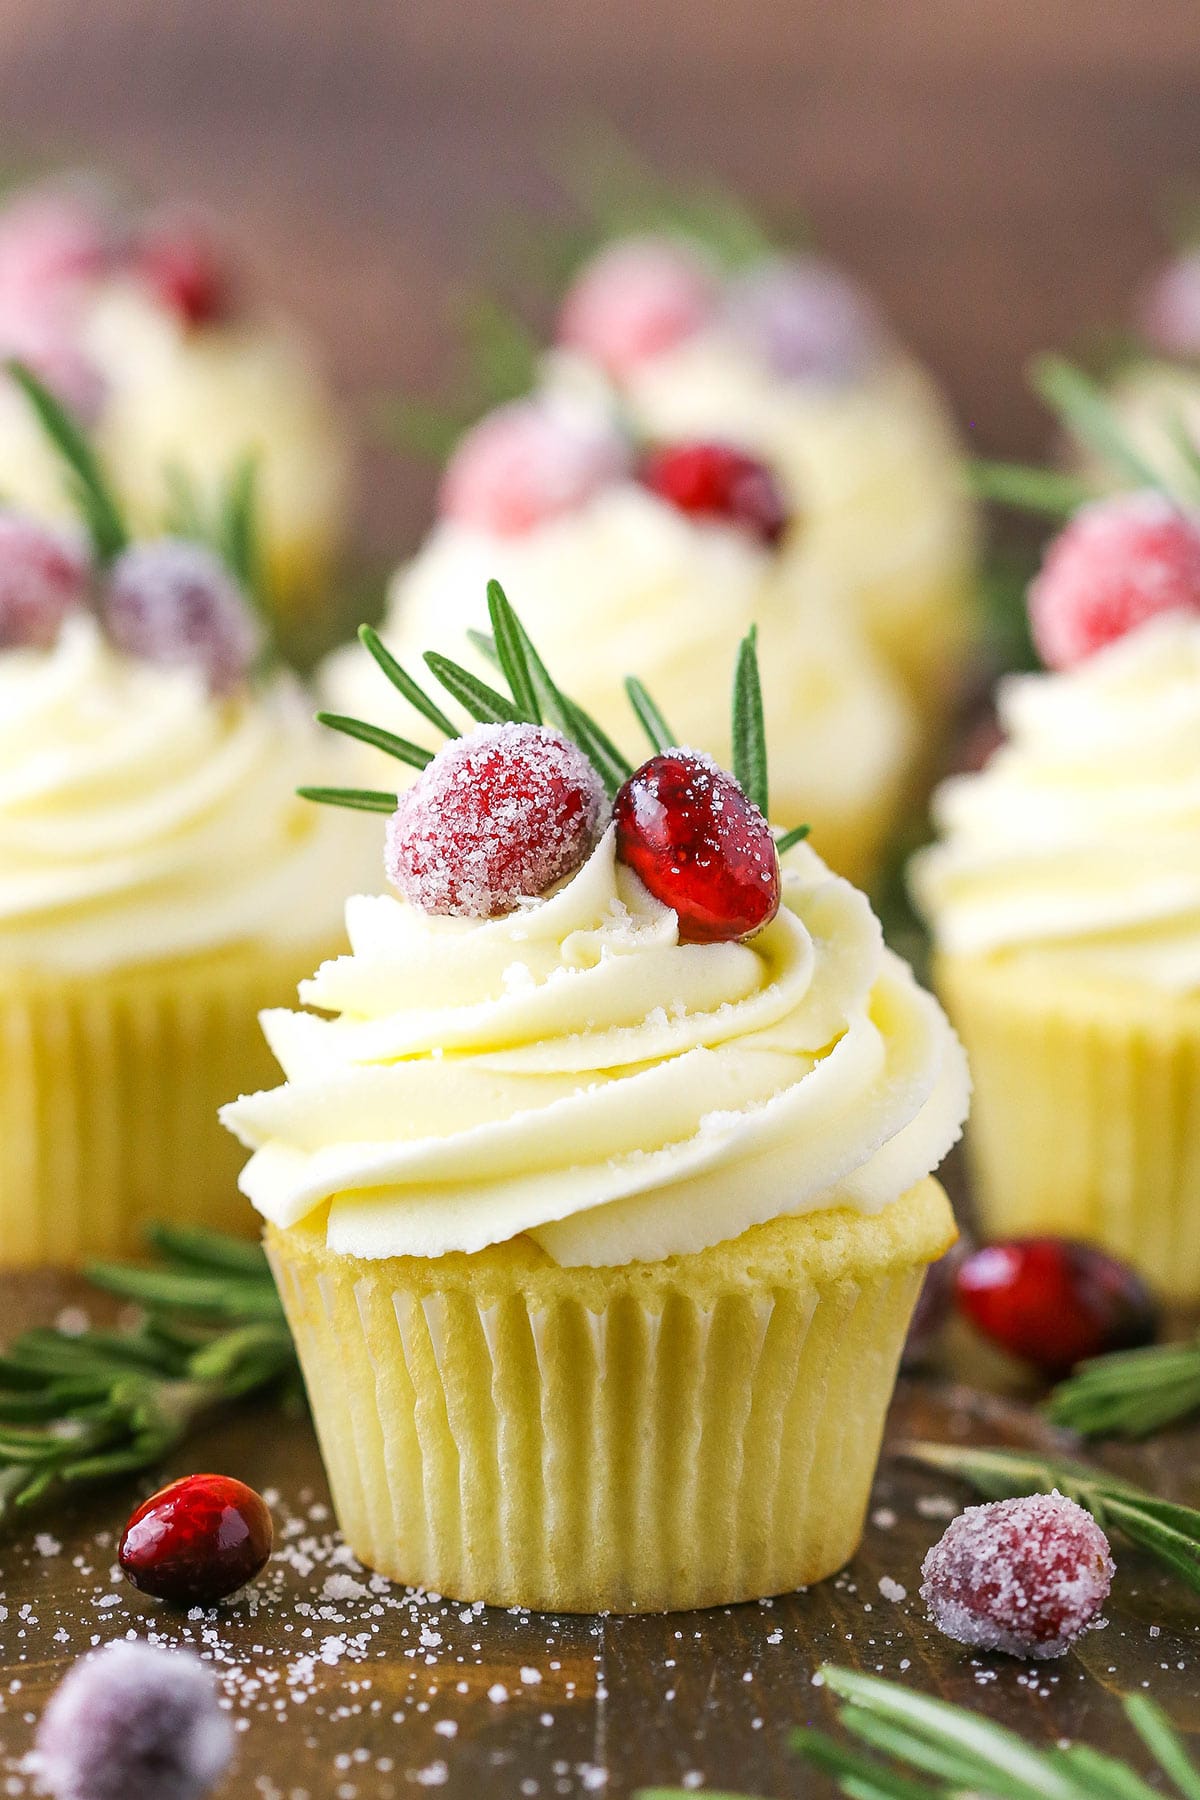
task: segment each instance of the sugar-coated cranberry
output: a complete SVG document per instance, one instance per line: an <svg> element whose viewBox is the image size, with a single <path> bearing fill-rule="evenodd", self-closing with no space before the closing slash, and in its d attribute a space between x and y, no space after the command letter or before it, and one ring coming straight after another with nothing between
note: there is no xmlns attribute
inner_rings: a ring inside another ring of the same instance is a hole
<svg viewBox="0 0 1200 1800"><path fill-rule="evenodd" d="M678 914L680 939L690 943L740 940L768 924L780 908L781 878L775 843L767 822L734 780L707 757L687 750L674 750L652 757L620 789L614 807L618 854L655 897Z"/></svg>
<svg viewBox="0 0 1200 1800"><path fill-rule="evenodd" d="M862 375L879 361L887 338L880 314L868 295L852 280L823 259L814 255L775 259L757 265L731 281L726 300L726 317L736 336L751 347L776 374L791 380L847 381Z"/></svg>
<svg viewBox="0 0 1200 1800"><path fill-rule="evenodd" d="M102 194L83 181L55 183L30 189L16 196L0 214L0 297L6 305L36 307L54 303L65 290L102 273L110 261L114 247L114 220Z"/></svg>
<svg viewBox="0 0 1200 1800"><path fill-rule="evenodd" d="M86 547L79 534L51 526L12 511L0 511L0 650L22 647L48 648L55 642L64 619L84 604L88 591L91 569Z"/></svg>
<svg viewBox="0 0 1200 1800"><path fill-rule="evenodd" d="M1042 1660L1063 1655L1078 1635L1096 1620L1110 1589L1114 1566L1105 1533L1086 1510L1055 1491L969 1507L954 1520L923 1560L921 1593L939 1630L963 1644Z"/></svg>
<svg viewBox="0 0 1200 1800"><path fill-rule="evenodd" d="M429 913L488 918L510 912L522 899L538 897L579 868L597 842L605 808L604 787L591 763L578 747L550 727L520 723L485 725L447 745L402 795L387 830L386 867L389 880L411 904Z"/></svg>
<svg viewBox="0 0 1200 1800"><path fill-rule="evenodd" d="M1174 258L1151 280L1140 297L1137 309L1137 323L1148 344L1164 356L1183 359L1200 358L1200 250L1193 249Z"/></svg>
<svg viewBox="0 0 1200 1800"><path fill-rule="evenodd" d="M133 253L133 271L156 299L191 329L227 320L235 310L235 290L228 261L201 220L180 211L151 221L137 240Z"/></svg>
<svg viewBox="0 0 1200 1800"><path fill-rule="evenodd" d="M41 1788L59 1800L199 1800L219 1782L233 1755L233 1732L219 1705L214 1676L191 1650L158 1648L141 1641L121 1640L108 1645L75 1664L49 1701L38 1728L33 1763Z"/></svg>
<svg viewBox="0 0 1200 1800"><path fill-rule="evenodd" d="M211 1606L256 1578L272 1552L273 1524L267 1504L256 1491L234 1478L211 1474L199 1474L180 1479L159 1491L135 1510L124 1529L117 1557L125 1577L139 1590L178 1607Z"/></svg>
<svg viewBox="0 0 1200 1800"><path fill-rule="evenodd" d="M643 236L614 241L584 266L568 290L559 316L557 336L560 343L589 357L618 378L629 375L641 363L668 350L701 330L713 318L717 303L717 282L711 265L697 248L670 238Z"/></svg>
<svg viewBox="0 0 1200 1800"><path fill-rule="evenodd" d="M1056 1237L1035 1237L991 1244L963 1259L954 1282L959 1306L976 1327L1005 1351L1030 1363L1050 1377L1061 1376L1080 1361L1112 1351L1140 1346L1154 1340L1159 1318L1158 1306L1142 1278L1126 1265L1089 1244Z"/></svg>
<svg viewBox="0 0 1200 1800"><path fill-rule="evenodd" d="M1049 668L1071 668L1156 615L1177 610L1200 611L1200 520L1157 492L1143 491L1097 501L1082 508L1050 545L1028 595L1031 627L1037 651Z"/></svg>
<svg viewBox="0 0 1200 1800"><path fill-rule="evenodd" d="M641 471L641 481L653 493L691 517L727 524L743 530L764 544L773 545L780 540L789 522L788 508L776 478L762 462L731 446L709 442L691 442L664 447L650 454Z"/></svg>
<svg viewBox="0 0 1200 1800"><path fill-rule="evenodd" d="M534 398L505 404L479 422L462 440L444 472L439 495L440 515L500 536L519 536L548 520L576 510L628 469L630 451L622 438L606 425Z"/></svg>
<svg viewBox="0 0 1200 1800"><path fill-rule="evenodd" d="M26 365L81 425L90 428L99 421L109 390L105 378L78 339L73 323L51 304L30 309L12 306L0 293L0 360L16 360Z"/></svg>
<svg viewBox="0 0 1200 1800"><path fill-rule="evenodd" d="M132 545L114 561L101 597L102 617L111 642L127 653L164 666L193 666L203 673L213 694L227 694L243 683L262 649L263 632L238 584L221 560L205 546L183 539L163 538Z"/></svg>

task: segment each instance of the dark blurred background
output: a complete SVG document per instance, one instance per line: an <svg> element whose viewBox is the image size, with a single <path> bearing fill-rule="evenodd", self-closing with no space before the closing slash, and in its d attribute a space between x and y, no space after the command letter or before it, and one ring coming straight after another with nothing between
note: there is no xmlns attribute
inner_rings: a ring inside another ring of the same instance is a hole
<svg viewBox="0 0 1200 1800"><path fill-rule="evenodd" d="M1200 5L1182 0L737 0L334 0L0 0L0 118L8 163L100 162L150 195L196 197L221 211L257 282L323 337L343 390L360 401L381 387L433 387L449 370L448 298L463 285L486 279L499 219L519 208L561 213L554 158L588 120L605 119L669 174L725 180L772 221L807 214L821 243L874 285L913 344L944 378L980 449L1013 454L1039 448L1047 425L1022 386L1022 363L1035 348L1076 345L1122 318L1134 285L1162 247L1168 206L1200 176ZM414 467L374 457L366 497L371 542L383 554L410 542L422 523L431 478Z"/></svg>

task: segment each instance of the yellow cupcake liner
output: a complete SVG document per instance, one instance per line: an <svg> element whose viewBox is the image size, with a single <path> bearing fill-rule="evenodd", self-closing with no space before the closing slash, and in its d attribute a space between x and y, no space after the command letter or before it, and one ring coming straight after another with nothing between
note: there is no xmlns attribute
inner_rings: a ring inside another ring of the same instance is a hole
<svg viewBox="0 0 1200 1800"><path fill-rule="evenodd" d="M525 1239L473 1255L371 1262L328 1252L315 1229L269 1230L266 1243L301 1359L342 1530L359 1559L394 1579L467 1600L569 1612L673 1610L734 1602L801 1587L836 1571L857 1549L897 1363L924 1267L953 1241L954 1225L942 1189L929 1179L874 1219L843 1210L774 1221L698 1255L608 1269L562 1269Z"/></svg>
<svg viewBox="0 0 1200 1800"><path fill-rule="evenodd" d="M1018 970L1000 960L942 957L935 983L967 1049L975 1086L967 1140L982 1228L992 1238L1051 1232L1095 1242L1136 1267L1170 1300L1200 1299L1200 1000L1049 972Z"/></svg>
<svg viewBox="0 0 1200 1800"><path fill-rule="evenodd" d="M244 1154L217 1122L216 1110L230 1095L270 1085L276 1072L256 1018L261 1007L292 1003L297 983L335 946L328 944L286 951L245 946L99 975L68 975L0 968L0 1267L76 1264L89 1257L136 1254L144 1249L143 1226L151 1218L253 1234L257 1220L235 1185Z"/></svg>

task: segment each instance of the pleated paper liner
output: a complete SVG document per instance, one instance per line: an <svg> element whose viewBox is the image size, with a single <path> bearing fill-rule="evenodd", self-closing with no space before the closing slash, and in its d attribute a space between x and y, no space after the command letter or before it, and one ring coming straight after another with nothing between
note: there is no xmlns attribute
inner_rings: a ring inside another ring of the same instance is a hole
<svg viewBox="0 0 1200 1800"><path fill-rule="evenodd" d="M935 982L967 1049L975 1085L967 1140L981 1225L989 1238L1052 1233L1090 1240L1138 1268L1167 1299L1187 1302L1200 1298L1200 998L1143 991L1131 985L1017 972L998 961L943 957Z"/></svg>
<svg viewBox="0 0 1200 1800"><path fill-rule="evenodd" d="M857 1548L898 1359L924 1267L953 1241L954 1224L942 1189L930 1179L872 1219L844 1210L774 1221L699 1255L609 1269L563 1269L523 1239L471 1256L367 1261L328 1252L316 1230L269 1230L266 1242L301 1358L342 1530L359 1560L397 1580L459 1598L554 1611L658 1611L728 1603L794 1589L836 1571Z"/></svg>
<svg viewBox="0 0 1200 1800"><path fill-rule="evenodd" d="M271 1084L277 1074L256 1017L262 1007L293 1003L297 983L335 949L332 943L285 951L249 945L94 977L0 970L0 1267L77 1264L88 1257L136 1254L143 1249L142 1228L150 1218L254 1234L258 1221L235 1185L245 1154L216 1120L217 1106L239 1093Z"/></svg>

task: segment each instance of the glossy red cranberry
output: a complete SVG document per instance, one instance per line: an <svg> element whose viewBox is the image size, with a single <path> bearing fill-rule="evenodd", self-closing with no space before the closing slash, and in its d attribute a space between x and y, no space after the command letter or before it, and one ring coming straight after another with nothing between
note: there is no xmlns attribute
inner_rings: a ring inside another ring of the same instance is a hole
<svg viewBox="0 0 1200 1800"><path fill-rule="evenodd" d="M1002 1241L976 1251L962 1262L956 1277L956 1296L961 1310L984 1335L1008 1352L1032 1364L1048 1376L1058 1378L1084 1359L1152 1342L1160 1315L1154 1298L1144 1281L1129 1267L1091 1245L1053 1236Z"/></svg>
<svg viewBox="0 0 1200 1800"><path fill-rule="evenodd" d="M1040 1659L1059 1657L1097 1617L1109 1591L1114 1568L1107 1539L1097 1522L1077 1503L1057 1493L1041 1493L966 1508L923 1559L921 1592L940 1631L969 1646Z"/></svg>
<svg viewBox="0 0 1200 1800"><path fill-rule="evenodd" d="M134 261L135 272L156 298L185 324L193 328L223 321L233 313L233 287L228 264L200 223L182 216L162 219L150 226L135 249Z"/></svg>
<svg viewBox="0 0 1200 1800"><path fill-rule="evenodd" d="M673 445L651 453L640 474L645 487L689 516L736 526L766 545L774 545L780 540L789 522L788 510L778 482L765 464L728 445L707 442Z"/></svg>
<svg viewBox="0 0 1200 1800"><path fill-rule="evenodd" d="M135 1510L125 1528L118 1550L118 1562L126 1578L141 1591L179 1607L212 1606L255 1578L265 1566L273 1545L273 1524L267 1504L257 1492L234 1478L211 1474L199 1474L180 1479L159 1491Z"/></svg>
<svg viewBox="0 0 1200 1800"><path fill-rule="evenodd" d="M705 756L679 749L655 756L637 770L621 788L614 804L618 854L655 897L678 913L680 938L687 943L738 940L764 927L775 915L780 905L781 877L774 840L766 821L733 779Z"/></svg>

